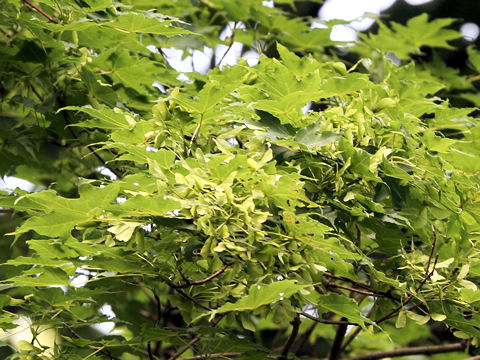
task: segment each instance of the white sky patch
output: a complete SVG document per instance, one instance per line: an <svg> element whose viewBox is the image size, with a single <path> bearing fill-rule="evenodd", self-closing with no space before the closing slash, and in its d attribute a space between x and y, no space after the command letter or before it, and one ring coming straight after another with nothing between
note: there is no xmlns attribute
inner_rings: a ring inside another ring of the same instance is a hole
<svg viewBox="0 0 480 360"><path fill-rule="evenodd" d="M18 188L22 190L30 192L34 191L37 187L36 185L26 180L19 178L11 176L5 176L2 178L0 178L0 190L14 190Z"/></svg>
<svg viewBox="0 0 480 360"><path fill-rule="evenodd" d="M106 303L102 305L102 306L99 310L100 313L106 316L110 320L116 317L116 315L113 311L112 306Z"/></svg>
<svg viewBox="0 0 480 360"><path fill-rule="evenodd" d="M108 322L104 322L96 324L91 325L92 328L98 331L103 334L108 335L114 335L114 333L113 331L115 327L115 323L110 321Z"/></svg>
<svg viewBox="0 0 480 360"><path fill-rule="evenodd" d="M74 287L82 287L86 285L89 279L90 278L86 275L81 274L81 275L75 277L70 281L70 285Z"/></svg>
<svg viewBox="0 0 480 360"><path fill-rule="evenodd" d="M373 18L366 17L358 20L355 20L361 17L366 13L371 13L378 14L382 11L390 7L397 0L326 0L319 12L319 19L327 21L337 19L351 21L350 27L356 30L363 31L369 28L375 21Z"/></svg>
<svg viewBox="0 0 480 360"><path fill-rule="evenodd" d="M160 52L156 46L154 45L149 45L148 44L147 49L153 53L160 54Z"/></svg>
<svg viewBox="0 0 480 360"><path fill-rule="evenodd" d="M252 66L250 67L257 65L259 62L260 55L258 52L251 50L248 51L243 54L242 58L249 64L247 65Z"/></svg>
<svg viewBox="0 0 480 360"><path fill-rule="evenodd" d="M100 166L96 168L96 172L97 171L101 174L108 177L111 180L117 180L117 176L109 169L105 167L101 166Z"/></svg>
<svg viewBox="0 0 480 360"><path fill-rule="evenodd" d="M149 146L146 147L146 151L153 152L158 152L159 149L149 145Z"/></svg>
<svg viewBox="0 0 480 360"><path fill-rule="evenodd" d="M215 53L215 61L216 65L222 67L226 65L234 65L238 62L238 58L240 57L242 49L243 49L243 44L239 42L235 42L230 46L221 44L217 46Z"/></svg>
<svg viewBox="0 0 480 360"><path fill-rule="evenodd" d="M222 44L218 45L215 51L215 64L221 67L225 65L234 65L237 63L240 56L243 48L243 44L239 42L234 41L233 44L228 45ZM219 36L222 41L226 41L227 39L231 39L234 35L234 31L241 31L245 29L245 25L241 22L236 23L234 22L229 22Z"/></svg>
<svg viewBox="0 0 480 360"><path fill-rule="evenodd" d="M332 41L349 41L353 42L358 40L358 36L355 30L349 25L334 25L331 32L330 37Z"/></svg>
<svg viewBox="0 0 480 360"><path fill-rule="evenodd" d="M161 91L164 95L165 94L167 93L165 88L164 85L157 81L154 81L152 84L152 86L156 88Z"/></svg>
<svg viewBox="0 0 480 360"><path fill-rule="evenodd" d="M431 2L433 0L406 0L404 1L410 5L423 5L423 4Z"/></svg>
<svg viewBox="0 0 480 360"><path fill-rule="evenodd" d="M190 84L194 82L184 73L180 73L177 77L176 79L183 82Z"/></svg>
<svg viewBox="0 0 480 360"><path fill-rule="evenodd" d="M266 1L262 1L262 5L267 7L272 8L274 7L274 2L273 0L270 0Z"/></svg>
<svg viewBox="0 0 480 360"><path fill-rule="evenodd" d="M194 50L193 53L193 64L194 70L200 73L201 74L206 74L210 69L210 62L213 55L213 49L208 47L204 47L203 52L199 50Z"/></svg>
<svg viewBox="0 0 480 360"><path fill-rule="evenodd" d="M471 42L475 41L478 37L480 33L480 29L478 25L474 23L470 22L463 24L460 29L461 34L463 35L464 39L470 42Z"/></svg>
<svg viewBox="0 0 480 360"><path fill-rule="evenodd" d="M116 200L117 203L120 204L125 202L128 200L124 197L117 197Z"/></svg>
<svg viewBox="0 0 480 360"><path fill-rule="evenodd" d="M311 108L312 102L308 102L302 109L302 113L305 114L307 114L310 110Z"/></svg>

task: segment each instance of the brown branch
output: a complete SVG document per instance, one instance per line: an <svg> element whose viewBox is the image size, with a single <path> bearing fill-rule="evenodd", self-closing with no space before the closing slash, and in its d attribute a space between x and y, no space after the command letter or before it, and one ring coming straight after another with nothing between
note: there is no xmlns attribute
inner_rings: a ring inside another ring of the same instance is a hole
<svg viewBox="0 0 480 360"><path fill-rule="evenodd" d="M340 350L341 352L345 351L345 350L350 343L358 336L362 329L360 326L357 326L352 332L342 345L342 346Z"/></svg>
<svg viewBox="0 0 480 360"><path fill-rule="evenodd" d="M149 358L149 360L154 360L153 353L152 353L150 341L148 342L147 343L147 350Z"/></svg>
<svg viewBox="0 0 480 360"><path fill-rule="evenodd" d="M32 3L28 0L23 0L25 4L26 4L42 15L50 21L56 24L59 24L59 21L58 21L43 10L36 5Z"/></svg>
<svg viewBox="0 0 480 360"><path fill-rule="evenodd" d="M198 355L190 357L183 358L180 360L193 360L212 359L223 359L226 357L236 357L242 355L242 353L238 352L232 352L228 353L215 353Z"/></svg>
<svg viewBox="0 0 480 360"><path fill-rule="evenodd" d="M30 83L30 86L32 90L39 100L42 102L44 101L44 99L39 93L32 83Z"/></svg>
<svg viewBox="0 0 480 360"><path fill-rule="evenodd" d="M340 351L343 352L347 347L360 333L362 329L361 327L357 325L356 327L351 333L342 345ZM374 307L372 306L366 315L367 318L370 318L374 310Z"/></svg>
<svg viewBox="0 0 480 360"><path fill-rule="evenodd" d="M195 299L180 289L176 288L170 284L169 284L171 287L181 295L188 299L203 309L208 311L212 311L212 309L203 305L200 303Z"/></svg>
<svg viewBox="0 0 480 360"><path fill-rule="evenodd" d="M434 262L432 271L427 274L426 275L415 291L415 292L409 295L406 300L391 312L380 319L376 321L377 324L393 317L407 304L412 300L415 295L419 292L426 282L433 274L436 265L438 260L438 255L437 255Z"/></svg>
<svg viewBox="0 0 480 360"><path fill-rule="evenodd" d="M370 286L361 282L353 280L349 278L342 276L335 275L328 272L324 272L323 275L329 277L333 279L339 280L347 282L350 282L351 284L366 290L369 291L374 291Z"/></svg>
<svg viewBox="0 0 480 360"><path fill-rule="evenodd" d="M436 234L436 230L434 226L432 225L433 236L432 240L432 244L431 249L425 270L425 275L428 276L429 270L429 269L433 255L435 249L437 238Z"/></svg>
<svg viewBox="0 0 480 360"><path fill-rule="evenodd" d="M169 360L175 360L179 358L182 354L198 342L204 335L204 334L199 333L186 345L182 348L176 353L169 358ZM227 313L226 313L219 315L215 320L211 322L210 326L213 328L217 326L218 324L223 318Z"/></svg>
<svg viewBox="0 0 480 360"><path fill-rule="evenodd" d="M344 325L357 325L359 324L349 322L347 321L343 321L327 320L321 319L304 312L299 313L299 314L307 318L316 322L325 324Z"/></svg>
<svg viewBox="0 0 480 360"><path fill-rule="evenodd" d="M370 292L371 292L375 295L370 295L370 294L367 296L381 296L397 301L399 300L393 296L389 293L388 292L378 291L374 289L370 286L364 283L353 280L346 277L335 275L328 272L324 272L323 275L333 279L351 283L351 284Z"/></svg>
<svg viewBox="0 0 480 360"><path fill-rule="evenodd" d="M347 328L347 324L342 324L338 326L334 340L331 348L329 353L328 360L337 360L339 357L341 353L341 346L346 333ZM342 317L342 320L344 321L348 320L344 317Z"/></svg>
<svg viewBox="0 0 480 360"><path fill-rule="evenodd" d="M295 353L304 346L305 342L309 339L310 336L313 332L315 328L318 324L317 322L314 322L302 335L301 337L298 337L292 347L292 352Z"/></svg>
<svg viewBox="0 0 480 360"><path fill-rule="evenodd" d="M374 360L392 357L395 357L411 355L427 355L441 353L445 353L459 351L463 351L467 346L466 342L460 342L458 343L443 345L421 346L417 347L403 348L391 350L374 352L367 354L358 356L344 360Z"/></svg>
<svg viewBox="0 0 480 360"><path fill-rule="evenodd" d="M227 263L220 269L214 273L205 278L201 280L195 281L191 281L187 279L186 278L187 283L185 284L172 284L172 286L176 289L180 289L195 285L200 285L205 283L213 279L223 273L232 263L230 262L228 263Z"/></svg>
<svg viewBox="0 0 480 360"><path fill-rule="evenodd" d="M334 283L335 282L328 282L328 281L324 284L328 287L333 287L342 289L357 293L369 296L377 296L377 294L375 293L370 291L362 290L346 286ZM383 295L379 294L378 295L382 296Z"/></svg>
<svg viewBox="0 0 480 360"><path fill-rule="evenodd" d="M121 359L111 354L109 350L105 350L101 349L99 351L107 356L112 360L119 360ZM76 338L81 339L85 339L84 337L80 335L73 329L69 326L67 325L66 327Z"/></svg>
<svg viewBox="0 0 480 360"><path fill-rule="evenodd" d="M219 68L221 64L225 58L227 54L231 49L234 43L235 34L235 30L237 25L237 23L234 23L232 31L232 35L230 38L230 43L222 57L218 63L217 65Z"/></svg>
<svg viewBox="0 0 480 360"><path fill-rule="evenodd" d="M299 328L301 323L299 315L297 314L293 320L292 319L291 323L293 326L292 331L283 349L281 355L277 358L280 360L287 360L288 354L295 340L298 335Z"/></svg>

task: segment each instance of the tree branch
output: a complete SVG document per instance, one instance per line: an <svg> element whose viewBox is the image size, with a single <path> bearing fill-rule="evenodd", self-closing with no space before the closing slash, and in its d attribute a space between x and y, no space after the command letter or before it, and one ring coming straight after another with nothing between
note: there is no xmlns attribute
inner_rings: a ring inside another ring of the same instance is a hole
<svg viewBox="0 0 480 360"><path fill-rule="evenodd" d="M185 280L188 282L185 284L172 284L172 286L176 289L180 289L195 285L200 285L205 283L213 279L223 273L232 263L228 262L220 269L214 273L207 277L201 280L195 281Z"/></svg>
<svg viewBox="0 0 480 360"><path fill-rule="evenodd" d="M102 353L109 357L109 359L114 360L119 360L121 359L111 354L109 350L105 349L100 349L98 350L101 354ZM78 334L74 329L67 325L68 326L66 326L70 333L79 339L85 339L85 338Z"/></svg>
<svg viewBox="0 0 480 360"><path fill-rule="evenodd" d="M190 357L183 358L180 360L201 360L210 359L208 360L217 359L223 359L226 357L236 357L242 355L240 352L232 352L228 353L218 353L206 354L198 355Z"/></svg>
<svg viewBox="0 0 480 360"><path fill-rule="evenodd" d="M198 342L204 335L205 334L199 333L186 345L171 357L170 356L169 360L175 360L179 358L182 354ZM225 314L222 314L209 325L213 328L216 327L218 324L223 318L227 313L223 313Z"/></svg>
<svg viewBox="0 0 480 360"><path fill-rule="evenodd" d="M325 324L344 325L359 325L355 323L351 323L347 321L343 321L327 320L321 319L304 312L299 313L299 314L307 318L316 322Z"/></svg>
<svg viewBox="0 0 480 360"><path fill-rule="evenodd" d="M402 308L412 300L415 295L419 292L426 282L433 274L436 265L438 260L438 255L437 255L434 262L432 271L426 274L424 278L415 291L415 293L410 294L405 301L396 308L391 312L380 319L376 321L377 324L384 321L389 319L396 315Z"/></svg>
<svg viewBox="0 0 480 360"><path fill-rule="evenodd" d="M424 346L405 348L383 351L374 352L367 354L358 356L344 360L374 360L386 358L391 357L395 357L411 355L428 355L432 354L453 352L457 351L461 351L465 349L467 345L466 342L461 342L452 344L431 346Z"/></svg>
<svg viewBox="0 0 480 360"><path fill-rule="evenodd" d="M59 22L36 5L32 3L28 0L23 0L25 4L26 4L42 15L50 21L56 24L59 24Z"/></svg>
<svg viewBox="0 0 480 360"><path fill-rule="evenodd" d="M349 278L332 274L328 272L324 272L323 275L328 277L334 279L346 282L348 282L357 287L373 293L377 296L381 296L385 297L398 301L398 299L397 299L387 292L377 291L367 284L357 281L353 280Z"/></svg>
<svg viewBox="0 0 480 360"><path fill-rule="evenodd" d="M377 296L377 294L371 291L363 290L358 289L342 285L331 282L326 281L325 284L328 287L332 287L346 290L357 293L369 296ZM378 295L382 296L383 295L379 294Z"/></svg>
<svg viewBox="0 0 480 360"><path fill-rule="evenodd" d="M341 346L346 333L347 328L347 324L342 324L338 326L334 340L331 348L329 353L328 360L337 360L339 357L341 353ZM342 317L342 322L348 320L344 317Z"/></svg>
<svg viewBox="0 0 480 360"><path fill-rule="evenodd" d="M315 322L300 336L302 337L298 337L292 346L292 352L295 353L300 349L301 349L312 333L318 324L319 323Z"/></svg>
<svg viewBox="0 0 480 360"><path fill-rule="evenodd" d="M436 230L434 226L432 225L433 236L432 240L432 244L431 249L425 270L425 276L428 276L429 272L429 269L433 255L435 249L437 238L436 234ZM433 272L433 269L432 270Z"/></svg>
<svg viewBox="0 0 480 360"><path fill-rule="evenodd" d="M356 338L361 331L362 329L358 324L356 327L351 333L342 345L340 351L341 352L345 351L345 350L350 343ZM368 317L369 319L372 314L374 309L373 305L366 315L367 319Z"/></svg>
<svg viewBox="0 0 480 360"><path fill-rule="evenodd" d="M175 287L171 285L173 284L169 284L171 287L181 295L185 297L203 309L208 311L212 311L212 309L203 305L200 303L195 299L180 289Z"/></svg>
<svg viewBox="0 0 480 360"><path fill-rule="evenodd" d="M277 358L280 360L287 360L287 357L290 350L298 334L299 329L301 321L299 315L297 314L293 320L292 319L291 323L293 326L292 331L283 349L281 355Z"/></svg>

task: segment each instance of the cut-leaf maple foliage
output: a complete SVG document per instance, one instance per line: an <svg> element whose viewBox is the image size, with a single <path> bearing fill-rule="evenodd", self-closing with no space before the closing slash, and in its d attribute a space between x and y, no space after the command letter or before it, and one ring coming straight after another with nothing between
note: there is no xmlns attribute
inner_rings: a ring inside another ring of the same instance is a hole
<svg viewBox="0 0 480 360"><path fill-rule="evenodd" d="M476 354L480 336L478 282L480 271L478 248L480 230L479 127L476 116L479 51L467 49L474 75L449 68L438 56L416 63L412 57L425 47L449 49L460 34L449 28L453 19L429 19L424 13L405 24L381 25L377 34L362 35L360 41L343 48L361 59L355 66L342 59L329 35L334 22L319 30L279 9L263 6L261 1L101 1L64 2L38 1L39 5L7 0L0 13L1 117L5 128L0 135L0 174L18 176L36 184L36 192L17 190L1 192L2 224L0 295L0 329L11 330L20 318L28 319L33 335L48 326L62 338L54 344L25 343L0 350L4 358L110 359L243 358L255 359L313 357L317 347L323 356L341 349L347 356L408 346L409 342L428 341L439 351L466 350ZM250 67L242 58L234 66L223 66L213 57L210 72L181 74L172 68L164 48L184 49L184 55L222 44L228 48L237 40L246 52L259 52L259 64ZM93 325L112 320L114 332L98 333ZM348 324L358 327L342 344L337 344ZM435 336L438 327L460 340L455 342ZM230 27L232 36L221 41L217 35ZM109 305L115 315L104 315ZM391 52L400 59L394 65Z"/></svg>

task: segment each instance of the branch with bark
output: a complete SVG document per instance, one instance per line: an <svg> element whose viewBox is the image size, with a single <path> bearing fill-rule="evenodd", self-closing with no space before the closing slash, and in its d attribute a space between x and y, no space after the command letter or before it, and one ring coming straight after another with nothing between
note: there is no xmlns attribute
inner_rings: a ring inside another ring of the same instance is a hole
<svg viewBox="0 0 480 360"><path fill-rule="evenodd" d="M59 21L58 21L43 10L39 7L28 0L24 0L25 5L26 4L37 12L39 13L50 21L56 24L59 24Z"/></svg>
<svg viewBox="0 0 480 360"><path fill-rule="evenodd" d="M228 261L222 268L205 278L201 280L195 281L191 281L187 279L185 284L172 284L172 286L176 289L181 289L189 287L195 285L199 285L204 284L222 274L232 263Z"/></svg>
<svg viewBox="0 0 480 360"><path fill-rule="evenodd" d="M440 345L424 346L404 348L397 349L391 350L374 352L367 354L358 356L344 360L374 360L392 357L396 357L412 355L428 355L442 353L447 353L452 352L461 351L465 350L467 346L467 342L459 342L459 343Z"/></svg>

